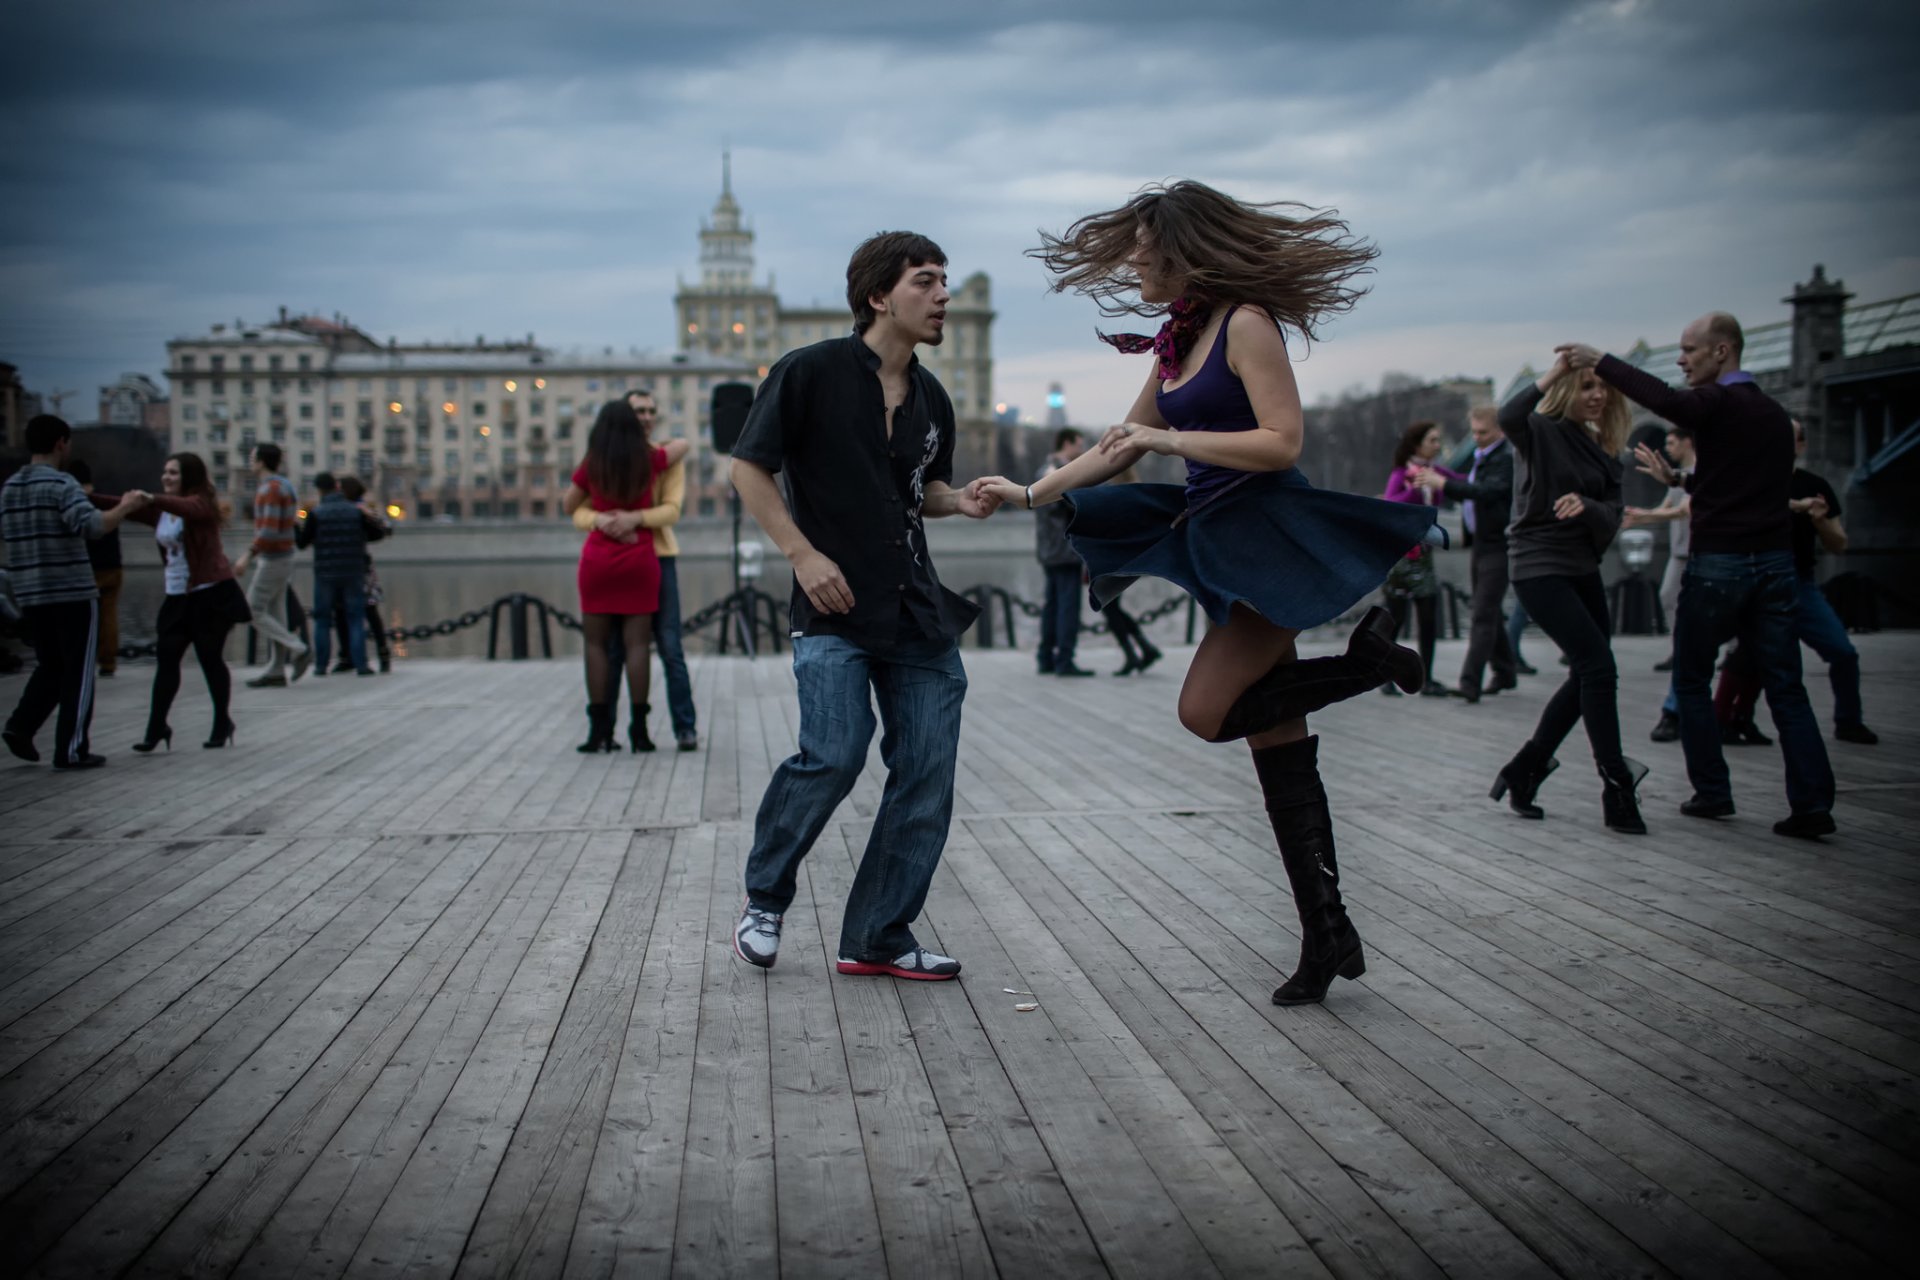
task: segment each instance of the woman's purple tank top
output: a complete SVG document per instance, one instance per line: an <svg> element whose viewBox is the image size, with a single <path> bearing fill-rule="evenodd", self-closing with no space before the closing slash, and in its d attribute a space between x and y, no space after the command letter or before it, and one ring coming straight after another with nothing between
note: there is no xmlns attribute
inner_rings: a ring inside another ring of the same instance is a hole
<svg viewBox="0 0 1920 1280"><path fill-rule="evenodd" d="M1164 421L1178 431L1243 431L1259 426L1242 381L1227 367L1228 325L1237 306L1229 310L1198 373L1172 391L1156 390L1156 405ZM1187 460L1187 495L1189 509L1194 508L1251 474L1221 465Z"/></svg>

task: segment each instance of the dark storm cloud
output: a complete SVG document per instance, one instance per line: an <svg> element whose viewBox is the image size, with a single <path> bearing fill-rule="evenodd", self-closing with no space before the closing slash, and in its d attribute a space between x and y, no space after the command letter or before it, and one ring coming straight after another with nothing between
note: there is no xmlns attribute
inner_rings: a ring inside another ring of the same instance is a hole
<svg viewBox="0 0 1920 1280"><path fill-rule="evenodd" d="M917 225L944 241L960 273L985 268L994 278L1004 395L1033 403L1049 369L1105 384L1136 373L1086 346L1091 309L1051 296L1022 252L1034 235L1156 179L1195 175L1247 196L1335 203L1385 250L1375 293L1301 371L1305 383L1390 367L1506 373L1545 330L1581 320L1603 342L1669 323L1699 302L1765 308L1818 257L1867 288L1917 288L1915 111L1904 62L1918 32L1912 6L1696 3L1335 5L991 2L915 12L884 4L515 5L432 1L402 5L303 3L16 6L9 30L24 53L0 82L0 140L15 160L0 180L0 357L21 365L31 386L93 386L128 368L158 369L166 337L278 306L347 311L382 334L437 338L536 331L546 340L668 345L674 276L696 271L693 231L717 191L719 147L732 143L737 191L759 231L758 261L791 300L836 299L847 246L879 226ZM1077 407L1104 403L1074 382Z"/></svg>

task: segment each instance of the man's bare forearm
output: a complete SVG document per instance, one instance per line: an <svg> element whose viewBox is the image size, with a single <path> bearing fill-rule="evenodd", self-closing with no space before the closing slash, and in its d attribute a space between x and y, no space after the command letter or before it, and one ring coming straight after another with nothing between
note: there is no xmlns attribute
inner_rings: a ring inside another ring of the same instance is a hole
<svg viewBox="0 0 1920 1280"><path fill-rule="evenodd" d="M796 525L771 473L756 465L737 458L731 462L730 476L746 510L790 563L815 549Z"/></svg>

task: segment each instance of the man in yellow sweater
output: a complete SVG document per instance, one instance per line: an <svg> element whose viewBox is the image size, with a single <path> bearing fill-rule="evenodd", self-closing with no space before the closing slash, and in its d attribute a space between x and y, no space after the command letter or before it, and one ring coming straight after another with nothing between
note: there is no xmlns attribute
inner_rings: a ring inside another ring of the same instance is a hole
<svg viewBox="0 0 1920 1280"><path fill-rule="evenodd" d="M658 611L653 622L653 644L664 671L671 722L678 750L692 751L698 748L697 721L683 647L677 568L678 544L672 527L681 519L686 485L685 462L676 463L654 482L654 503L639 511L596 512L584 505L573 514L575 526L587 532L597 527L615 537L642 529L651 531L661 571ZM657 403L650 391L635 389L626 397L650 442L657 419ZM614 671L624 670L623 661L615 660Z"/></svg>

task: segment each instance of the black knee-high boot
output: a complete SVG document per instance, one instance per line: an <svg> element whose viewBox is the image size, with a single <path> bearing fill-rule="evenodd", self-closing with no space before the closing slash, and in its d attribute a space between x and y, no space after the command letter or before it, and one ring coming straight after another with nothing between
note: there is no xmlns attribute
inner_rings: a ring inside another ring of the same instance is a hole
<svg viewBox="0 0 1920 1280"><path fill-rule="evenodd" d="M1242 694L1230 709L1211 741L1224 742L1259 733L1368 691L1390 680L1410 694L1423 688L1426 672L1418 653L1393 643L1394 623L1387 609L1372 607L1353 632L1346 652L1338 656L1280 663Z"/></svg>
<svg viewBox="0 0 1920 1280"><path fill-rule="evenodd" d="M1303 934L1300 962L1294 974L1272 994L1273 1003L1282 1006L1321 1002L1335 976L1354 979L1366 971L1361 939L1346 914L1340 897L1328 800L1317 769L1317 736L1251 751L1265 798L1265 805L1296 903Z"/></svg>
<svg viewBox="0 0 1920 1280"><path fill-rule="evenodd" d="M657 749L648 732L647 719L650 712L650 704L644 703L630 704L629 738L631 750L636 753L650 752Z"/></svg>

